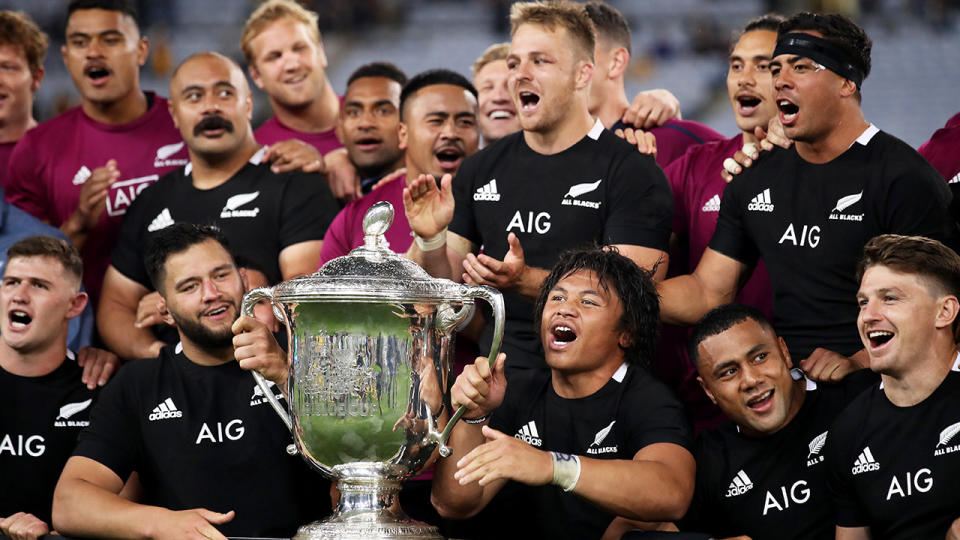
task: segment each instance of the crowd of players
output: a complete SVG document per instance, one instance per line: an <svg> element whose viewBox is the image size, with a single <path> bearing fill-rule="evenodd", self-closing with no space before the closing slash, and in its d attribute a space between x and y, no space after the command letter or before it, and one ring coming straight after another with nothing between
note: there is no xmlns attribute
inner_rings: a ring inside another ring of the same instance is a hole
<svg viewBox="0 0 960 540"><path fill-rule="evenodd" d="M629 25L615 9L601 2L518 2L511 11L511 42L493 45L475 62L471 81L453 70L435 69L409 77L389 62L366 63L352 74L341 97L330 84L315 14L288 0L267 0L250 15L240 41L251 81L268 95L274 116L253 130L251 89L242 68L220 52L196 52L175 68L167 98L140 89L138 75L150 49L126 0L72 0L67 11L63 57L83 104L41 124L32 119L32 97L42 82L47 37L22 13L0 12L0 243L3 253L0 317L0 532L18 540L51 532L94 537L207 538L292 535L297 526L329 514L333 490L286 450L291 438L246 370L260 370L280 397L288 375L270 309L242 318L239 307L245 290L306 274L362 243L362 215L378 200L405 211L386 234L391 246L437 276L502 290L508 314L501 355L492 362L474 353L489 349L493 331L479 312L458 339L462 369L451 397L469 411L451 433L452 456L436 461L433 473L410 481L398 499L406 512L456 537L620 538L671 534L678 538L960 538L960 498L950 494L960 475L960 365L956 343L960 303L957 209L950 187L960 186L960 122L955 116L918 151L866 121L859 106L870 67L871 41L859 26L841 15L766 15L749 22L730 48L727 90L740 133L731 139L681 116L671 93L654 89L629 100L623 85L631 49Z"/></svg>

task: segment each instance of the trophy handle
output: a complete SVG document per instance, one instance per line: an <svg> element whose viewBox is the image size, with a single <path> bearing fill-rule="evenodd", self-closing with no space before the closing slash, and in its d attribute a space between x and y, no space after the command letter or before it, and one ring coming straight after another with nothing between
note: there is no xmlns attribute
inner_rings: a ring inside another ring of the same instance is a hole
<svg viewBox="0 0 960 540"><path fill-rule="evenodd" d="M272 311L275 317L281 322L286 323L286 321L278 317L278 308L274 301L272 287L260 287L252 290L245 294L242 301L241 312L244 316L253 317L254 315L253 311L256 304L262 300L266 300L270 302ZM255 370L251 370L252 375L264 396L292 434L293 432L293 426L291 418L277 399L265 380L262 375ZM287 447L287 452L292 455L296 453L296 446L292 444ZM288 358L288 368L289 366L289 356Z"/></svg>
<svg viewBox="0 0 960 540"><path fill-rule="evenodd" d="M501 346L504 327L505 315L504 304L502 294L495 289L488 286L464 286L464 296L468 298L481 299L490 304L493 309L494 321L494 328L488 360L492 368L495 362ZM446 443L454 426L467 410L462 404L448 422L443 432L439 434L431 433L437 442L439 454L443 457L448 457L452 452Z"/></svg>

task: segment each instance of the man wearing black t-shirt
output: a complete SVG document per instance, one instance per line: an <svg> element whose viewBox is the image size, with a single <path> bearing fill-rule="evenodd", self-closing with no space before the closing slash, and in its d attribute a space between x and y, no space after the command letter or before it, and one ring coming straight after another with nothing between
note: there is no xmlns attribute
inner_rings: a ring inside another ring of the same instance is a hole
<svg viewBox="0 0 960 540"><path fill-rule="evenodd" d="M960 479L960 364L955 339L960 319L960 256L942 244L927 238L883 234L867 243L857 272L860 279L858 329L869 356L871 369L880 374L882 382L860 395L839 415L830 432L834 438L828 448L829 483L836 503L836 539L943 539L960 513L960 499L955 491Z"/></svg>
<svg viewBox="0 0 960 540"><path fill-rule="evenodd" d="M691 357L697 364L700 385L731 421L701 435L696 443L697 481L690 509L680 525L683 530L706 532L717 538L745 535L753 539L832 538L834 507L826 486L827 479L826 448L834 441L830 426L838 411L879 378L867 369L848 375L848 365L820 375L836 384L814 382L792 367L792 361L784 343L761 312L747 305L730 304L713 309L695 326L688 343Z"/></svg>
<svg viewBox="0 0 960 540"><path fill-rule="evenodd" d="M68 360L67 339L69 320L80 315L88 300L86 293L80 291L83 264L78 252L67 241L47 236L32 236L15 243L9 248L0 295L0 447L0 534L18 538L34 538L49 532L51 502L57 479L74 446L78 434L89 422L90 407L98 390L90 390L81 380L82 369L72 359Z"/></svg>
<svg viewBox="0 0 960 540"><path fill-rule="evenodd" d="M862 82L869 73L871 42L862 29L842 15L800 13L780 24L771 70L780 120L787 136L796 143L789 149L776 148L740 175L725 189L714 236L693 274L666 280L660 288L664 321L691 325L711 308L731 301L759 257L765 261L772 282L774 322L795 360L834 365L856 354L855 362L865 366L866 357L856 333L856 309L850 301L858 287L853 275L858 251L870 238L882 233L916 234L946 240L952 238L954 227L948 214L950 191L934 169L909 146L865 121L860 104Z"/></svg>
<svg viewBox="0 0 960 540"><path fill-rule="evenodd" d="M248 270L252 286L265 285L312 272L317 268L323 235L339 209L328 188L319 175L294 172L275 174L262 159L264 151L254 139L249 121L252 112L250 93L242 71L233 61L215 53L198 53L181 63L171 80L171 113L189 150L190 163L183 169L172 172L144 191L145 196L129 208L105 278L101 303L98 307L98 328L105 342L122 358L154 357L164 344L149 328L160 323L163 314L156 309L159 298L151 289L141 256L153 233L177 222L216 224L235 247L240 264Z"/></svg>
<svg viewBox="0 0 960 540"><path fill-rule="evenodd" d="M291 441L288 431L263 398L253 378L234 361L234 326L245 288L243 271L237 268L217 229L178 223L159 232L148 249L146 260L149 275L166 304L166 312L176 325L181 341L176 347L164 347L158 358L132 361L103 391L91 414L90 427L81 434L75 451L64 469L54 497L53 518L57 530L69 535L105 537L223 538L222 534L237 536L290 536L298 527L329 507L328 490L318 476L310 473L302 459L285 451ZM118 496L125 479L136 470L143 491L138 504ZM275 355L279 348L265 330L258 335L266 337ZM256 365L262 360L246 360Z"/></svg>
<svg viewBox="0 0 960 540"><path fill-rule="evenodd" d="M523 131L502 138L463 162L455 183L446 175L439 189L432 177L422 176L403 192L406 214L417 240L407 254L434 275L494 286L504 292L507 314L503 350L508 354L507 371L537 368L544 371L540 340L530 324L534 317L533 302L548 271L563 249L589 244L617 245L622 253L646 269L655 268L658 276L665 272L666 250L670 231L672 199L666 179L651 157L638 153L636 148L607 131L600 122L590 116L588 106L595 39L594 29L582 5L567 2L513 4L511 13L512 43L507 63L510 69L509 85ZM481 342L489 346L493 326L488 324Z"/></svg>
<svg viewBox="0 0 960 540"><path fill-rule="evenodd" d="M665 385L644 369L655 349L658 311L655 289L648 273L614 250L592 249L565 253L545 280L537 302L537 328L551 372L533 370L517 373L508 382L504 375L505 355L501 354L492 367L486 358L479 358L457 378L452 391L453 403L467 406L465 421L454 426L449 443L455 454L437 462L431 499L442 516L462 518L478 513L505 485L512 484L523 502L513 519L502 521L501 533L511 537L599 538L617 515L649 521L678 520L689 503L694 481L694 459L688 450L690 433L682 406Z"/></svg>

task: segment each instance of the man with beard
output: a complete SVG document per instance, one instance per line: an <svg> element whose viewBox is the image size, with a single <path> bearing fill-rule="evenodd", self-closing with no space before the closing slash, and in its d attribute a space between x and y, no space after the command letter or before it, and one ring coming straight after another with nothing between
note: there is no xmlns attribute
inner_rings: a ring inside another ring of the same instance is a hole
<svg viewBox="0 0 960 540"><path fill-rule="evenodd" d="M418 74L409 81L399 95L399 146L404 155L405 176L396 178L378 187L366 196L347 205L336 218L327 231L321 253L321 263L345 254L363 243L362 220L367 210L378 201L389 201L398 213L403 205L402 190L421 175L440 177L447 173L456 174L463 159L475 153L478 147L477 110L476 89L462 76L449 70L437 69ZM386 234L392 250L402 253L407 250L413 241L408 223L402 219L397 219Z"/></svg>
<svg viewBox="0 0 960 540"><path fill-rule="evenodd" d="M189 150L190 164L168 175L144 192L148 194L131 207L105 279L103 299L98 312L98 326L105 342L123 358L154 357L164 344L148 328L162 321L157 295L147 295L152 288L141 258L152 233L178 222L215 223L236 246L240 265L253 271L250 282L257 287L313 272L317 266L323 235L337 212L336 202L319 175L295 171L276 175L262 159L264 151L254 139L249 123L252 111L250 91L239 65L217 53L207 52L192 55L177 68L171 80L171 113Z"/></svg>
<svg viewBox="0 0 960 540"><path fill-rule="evenodd" d="M435 276L494 286L504 292L508 319L502 347L508 355L507 371L546 368L539 338L531 326L533 315L532 302L562 249L588 243L617 245L622 253L646 269L655 269L659 278L664 272L671 217L671 195L665 178L652 157L640 154L635 147L612 134L590 115L588 107L595 41L594 28L582 5L569 2L526 2L514 4L511 12L512 40L508 61L511 93L523 130L503 138L465 161L455 182L446 174L439 188L433 177L422 175L403 191L406 214L417 240L407 254ZM481 349L490 345L493 325L487 324L481 342ZM484 254L476 255L482 245Z"/></svg>
<svg viewBox="0 0 960 540"><path fill-rule="evenodd" d="M298 526L318 517L330 502L318 476L310 472L301 457L284 451L291 440L285 426L265 400L256 399L256 382L234 360L234 340L232 328L240 314L240 304L246 287L245 272L237 267L219 232L213 228L180 223L159 231L148 249L145 260L148 274L166 306L166 315L177 328L180 340L176 347L163 347L158 358L132 361L102 393L91 414L90 424L65 467L54 496L53 523L57 530L68 535L104 537L224 538L230 536L290 536ZM259 364L264 356L284 355L268 332L252 332L239 345L259 353L245 356L246 363ZM135 503L118 495L132 471L138 472L141 495ZM259 323L251 319L244 319L251 329Z"/></svg>
<svg viewBox="0 0 960 540"><path fill-rule="evenodd" d="M858 251L874 235L891 232L952 240L955 227L947 211L951 198L948 187L937 172L911 147L865 121L861 107L861 87L870 69L871 40L860 27L843 15L800 13L781 23L770 67L774 97L786 136L795 142L791 148L776 148L738 176L724 191L715 233L693 273L666 280L660 287L664 321L692 325L711 308L731 301L759 259L763 259L772 281L774 325L785 340L792 357L803 365L810 360L826 369L852 361L866 366L866 356L856 330L856 306L848 301L858 288L854 277Z"/></svg>

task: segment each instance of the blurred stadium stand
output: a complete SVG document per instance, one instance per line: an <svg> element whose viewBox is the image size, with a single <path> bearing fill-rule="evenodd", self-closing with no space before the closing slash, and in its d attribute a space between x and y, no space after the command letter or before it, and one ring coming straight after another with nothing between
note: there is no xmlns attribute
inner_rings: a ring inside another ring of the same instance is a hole
<svg viewBox="0 0 960 540"><path fill-rule="evenodd" d="M701 121L728 135L737 132L725 95L726 49L733 31L751 17L779 7L782 13L819 7L842 9L857 16L874 41L872 73L863 86L864 108L868 120L917 147L960 108L960 38L957 0L816 0L608 0L630 19L633 35L633 59L628 81L628 94L649 88L668 88L680 98L685 117ZM447 67L468 75L473 61L490 43L507 40L506 15L511 0L302 0L319 14L330 65L328 72L335 89L341 93L352 70L371 60L393 61L410 75L428 68ZM143 86L165 95L169 74L175 64L196 50L216 50L242 61L238 43L243 22L256 2L249 0L142 0L138 1L152 47L150 60L143 71ZM37 117L42 120L76 101L75 91L59 57L67 0L0 0L0 8L28 11L51 36L51 49L46 62L47 76L39 92ZM269 114L269 107L262 93L257 91L256 124Z"/></svg>

